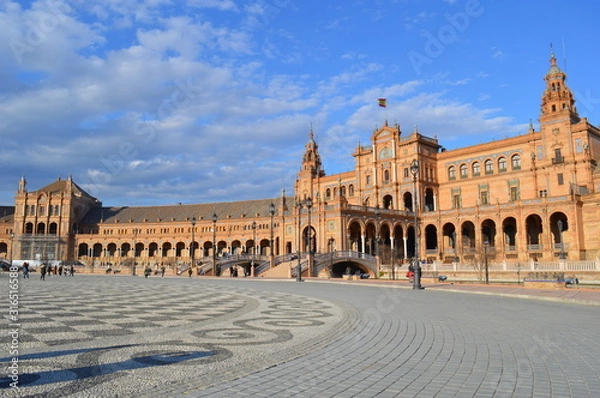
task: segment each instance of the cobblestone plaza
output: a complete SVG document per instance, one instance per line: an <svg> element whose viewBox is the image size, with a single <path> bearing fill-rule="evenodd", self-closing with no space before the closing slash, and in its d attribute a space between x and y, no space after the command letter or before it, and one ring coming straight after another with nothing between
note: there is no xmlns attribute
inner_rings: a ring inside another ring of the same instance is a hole
<svg viewBox="0 0 600 398"><path fill-rule="evenodd" d="M19 396L10 386L11 380L3 374L0 385L2 396L61 397L244 397L411 397L415 396L438 397L549 397L593 397L600 391L600 343L596 337L600 323L597 292L574 292L579 297L587 297L592 305L565 301L555 294L543 301L498 294L462 294L470 288L446 285L415 292L403 283L364 282L353 284L310 280L303 283L236 278L143 277L100 275L49 278L42 282L35 273L31 279L19 279ZM2 365L6 370L13 358L7 354L12 340L8 321L2 317ZM1 274L2 287L8 284L7 274Z"/></svg>

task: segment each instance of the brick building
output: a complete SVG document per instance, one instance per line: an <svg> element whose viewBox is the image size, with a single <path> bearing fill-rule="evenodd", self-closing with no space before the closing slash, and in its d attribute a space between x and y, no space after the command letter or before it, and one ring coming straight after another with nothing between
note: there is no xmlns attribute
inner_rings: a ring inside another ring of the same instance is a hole
<svg viewBox="0 0 600 398"><path fill-rule="evenodd" d="M210 258L221 260L236 255L250 255L257 261L271 260L271 267L277 264L275 257L312 250L315 254L349 251L377 255L380 264L404 262L414 257L416 249L421 259L442 264L476 261L483 251L497 261L553 260L559 257L576 260L600 258L600 130L578 114L573 94L566 83L566 76L552 55L542 96L538 132L531 125L526 134L454 150L445 150L436 139L421 134L416 127L409 133L403 132L399 125L389 126L387 122L371 134L370 145L360 145L354 150L355 169L344 173L327 176L311 130L292 196L223 203L137 207L103 207L99 200L90 196L70 178L56 181L41 189L29 192L24 178L20 179L14 206L0 207L0 256L16 259L79 260L88 263L172 265L191 262L192 255L199 263ZM415 241L415 219L419 233L418 246Z"/></svg>

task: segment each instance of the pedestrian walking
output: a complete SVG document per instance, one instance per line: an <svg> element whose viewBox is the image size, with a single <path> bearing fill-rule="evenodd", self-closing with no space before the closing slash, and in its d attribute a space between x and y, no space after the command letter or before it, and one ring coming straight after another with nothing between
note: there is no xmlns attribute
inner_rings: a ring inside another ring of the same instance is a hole
<svg viewBox="0 0 600 398"><path fill-rule="evenodd" d="M40 267L41 280L45 280L45 278L47 270L47 265L44 263L42 263Z"/></svg>
<svg viewBox="0 0 600 398"><path fill-rule="evenodd" d="M193 270L192 272L192 270L191 265L188 269L188 274L190 278L191 278Z"/></svg>
<svg viewBox="0 0 600 398"><path fill-rule="evenodd" d="M166 269L165 266L162 266L161 269L161 277L164 277Z"/></svg>
<svg viewBox="0 0 600 398"><path fill-rule="evenodd" d="M29 264L28 262L24 262L23 265L23 278L29 278Z"/></svg>
<svg viewBox="0 0 600 398"><path fill-rule="evenodd" d="M414 274L414 267L412 263L411 263L408 268L408 271L406 275L409 279L410 282L413 282Z"/></svg>

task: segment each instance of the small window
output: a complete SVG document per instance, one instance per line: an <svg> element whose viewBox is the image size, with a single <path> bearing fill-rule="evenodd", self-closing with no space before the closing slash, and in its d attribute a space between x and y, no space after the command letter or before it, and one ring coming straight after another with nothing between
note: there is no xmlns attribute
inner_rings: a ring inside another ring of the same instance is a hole
<svg viewBox="0 0 600 398"><path fill-rule="evenodd" d="M502 157L498 159L498 166L499 172L506 172L507 168L507 163L506 158Z"/></svg>
<svg viewBox="0 0 600 398"><path fill-rule="evenodd" d="M515 170L520 170L521 168L521 159L520 155L516 154L514 155L513 155L511 159L512 169Z"/></svg>
<svg viewBox="0 0 600 398"><path fill-rule="evenodd" d="M371 185L371 177L372 176L368 175L366 177L366 184L367 186Z"/></svg>
<svg viewBox="0 0 600 398"><path fill-rule="evenodd" d="M480 201L481 205L487 205L489 204L488 191L481 191L480 194Z"/></svg>
<svg viewBox="0 0 600 398"><path fill-rule="evenodd" d="M546 198L547 196L547 190L543 189L545 190L540 190L539 193L540 198Z"/></svg>
<svg viewBox="0 0 600 398"><path fill-rule="evenodd" d="M448 170L448 176L449 180L455 180L456 178L456 170L454 166L450 166Z"/></svg>
<svg viewBox="0 0 600 398"><path fill-rule="evenodd" d="M468 176L468 172L467 165L465 164L461 164L460 167L460 174L461 178L467 178Z"/></svg>
<svg viewBox="0 0 600 398"><path fill-rule="evenodd" d="M479 176L480 174L480 163L478 162L474 162L472 166L472 170L473 176Z"/></svg>
<svg viewBox="0 0 600 398"><path fill-rule="evenodd" d="M558 173L560 174L557 174L558 185L564 185L564 177L562 173Z"/></svg>
<svg viewBox="0 0 600 398"><path fill-rule="evenodd" d="M488 160L490 159L486 160L484 164L485 168L485 174L488 175L493 174L493 164L492 160Z"/></svg>
<svg viewBox="0 0 600 398"><path fill-rule="evenodd" d="M577 138L576 140L575 138L575 149L576 153L582 153L583 151L582 139L581 138Z"/></svg>
<svg viewBox="0 0 600 398"><path fill-rule="evenodd" d="M409 178L410 176L409 172L409 168L404 168L403 173L404 178Z"/></svg>
<svg viewBox="0 0 600 398"><path fill-rule="evenodd" d="M453 197L453 208L457 208L455 209L461 208L461 198L460 194L454 194Z"/></svg>
<svg viewBox="0 0 600 398"><path fill-rule="evenodd" d="M537 159L540 160L544 159L544 155L543 146L539 145L538 147L537 145Z"/></svg>
<svg viewBox="0 0 600 398"><path fill-rule="evenodd" d="M510 201L513 202L517 201L519 198L519 192L518 187L510 187Z"/></svg>

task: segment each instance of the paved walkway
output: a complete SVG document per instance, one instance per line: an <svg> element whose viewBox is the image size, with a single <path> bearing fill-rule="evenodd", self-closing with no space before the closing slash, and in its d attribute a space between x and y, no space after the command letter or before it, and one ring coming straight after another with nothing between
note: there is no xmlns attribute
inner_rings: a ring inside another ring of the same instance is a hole
<svg viewBox="0 0 600 398"><path fill-rule="evenodd" d="M455 283L447 282L436 284L427 283L429 278L423 278L422 286L428 289L487 295L514 297L550 301L598 306L600 306L600 288L586 288L575 286L575 287L560 289L538 289L526 288L521 285L499 284ZM359 284L369 286L390 286L409 289L412 289L412 284L405 280L397 281L382 279L372 279L356 281L345 281L333 279L328 282L338 283ZM314 282L319 282L319 279L313 279Z"/></svg>
<svg viewBox="0 0 600 398"><path fill-rule="evenodd" d="M19 280L19 395L10 386L10 379L0 377L0 395L42 397L505 397L593 397L600 391L600 316L600 291L581 289L546 291L491 285L433 285L422 291L412 290L407 282L372 280L353 282L310 280L303 283L242 278L148 278L125 276L79 276L58 278ZM10 366L12 337L5 333L0 336L2 368ZM0 320L1 330L12 330L8 320ZM6 275L0 276L3 295L8 282Z"/></svg>

